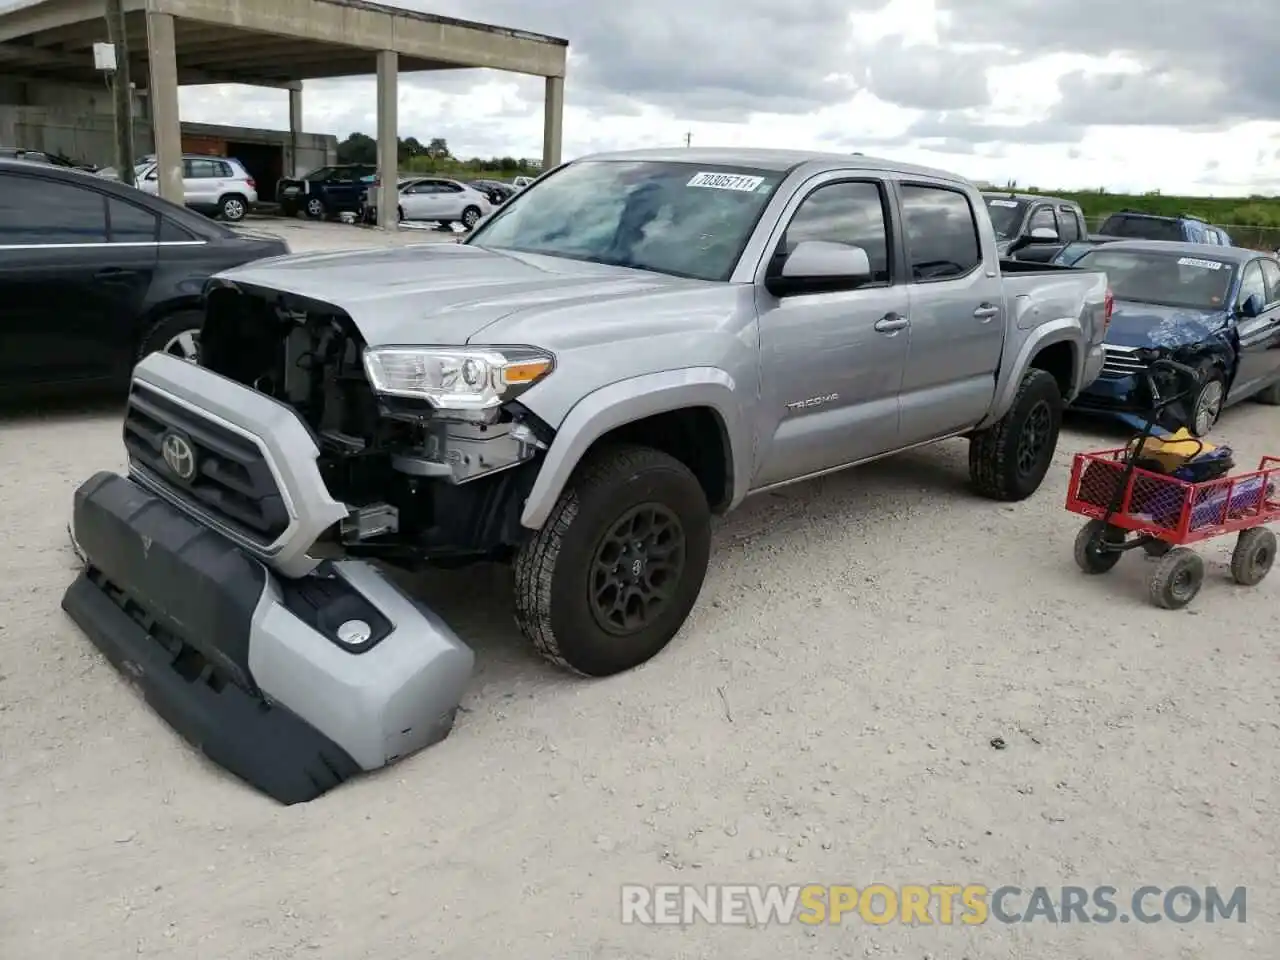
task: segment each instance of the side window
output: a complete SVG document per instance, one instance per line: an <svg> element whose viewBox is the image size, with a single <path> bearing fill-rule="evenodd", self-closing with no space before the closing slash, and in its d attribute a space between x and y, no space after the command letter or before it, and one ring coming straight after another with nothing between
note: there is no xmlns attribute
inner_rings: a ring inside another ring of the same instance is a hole
<svg viewBox="0 0 1280 960"><path fill-rule="evenodd" d="M109 221L109 238L112 243L141 243L152 242L157 239L158 219L156 214L114 197L108 196L107 201L107 210Z"/></svg>
<svg viewBox="0 0 1280 960"><path fill-rule="evenodd" d="M0 175L0 245L37 245L105 243L107 239L105 198L102 194L75 185L33 177Z"/></svg>
<svg viewBox="0 0 1280 960"><path fill-rule="evenodd" d="M223 161L218 161L211 164L215 169L215 174L218 178L227 179L235 177L236 174L231 164Z"/></svg>
<svg viewBox="0 0 1280 960"><path fill-rule="evenodd" d="M174 221L161 217L158 239L162 242L189 242L197 238Z"/></svg>
<svg viewBox="0 0 1280 960"><path fill-rule="evenodd" d="M190 160L190 172L185 173L185 176L197 179L215 179L219 176L218 169L220 165L218 162L204 159ZM184 166L188 163L184 160Z"/></svg>
<svg viewBox="0 0 1280 960"><path fill-rule="evenodd" d="M1240 290L1237 300L1237 305L1242 305L1250 296L1257 294L1265 303L1267 299L1267 293L1260 260L1253 260L1246 266L1242 279Z"/></svg>
<svg viewBox="0 0 1280 960"><path fill-rule="evenodd" d="M1059 208L1059 225L1060 239L1064 242L1071 242L1080 239L1081 233L1078 219L1075 211L1072 207L1064 205Z"/></svg>
<svg viewBox="0 0 1280 960"><path fill-rule="evenodd" d="M446 193L462 193L462 187L457 184L448 182L441 182L439 185L439 192Z"/></svg>
<svg viewBox="0 0 1280 960"><path fill-rule="evenodd" d="M1028 224L1028 232L1040 228L1052 229L1055 233L1059 232L1058 224L1052 207L1047 205L1041 205L1034 210Z"/></svg>
<svg viewBox="0 0 1280 960"><path fill-rule="evenodd" d="M1266 290L1265 301L1268 305L1280 302L1280 264L1273 260L1264 260L1260 262Z"/></svg>
<svg viewBox="0 0 1280 960"><path fill-rule="evenodd" d="M860 247L866 251L871 268L873 283L888 283L890 279L889 249L885 212L880 186L869 182L837 182L818 187L804 199L788 226L783 239L783 248L788 254L800 241L825 241Z"/></svg>
<svg viewBox="0 0 1280 960"><path fill-rule="evenodd" d="M982 261L977 224L969 201L963 193L946 188L905 184L902 188L902 207L912 280L918 282L950 279L963 276L974 270Z"/></svg>

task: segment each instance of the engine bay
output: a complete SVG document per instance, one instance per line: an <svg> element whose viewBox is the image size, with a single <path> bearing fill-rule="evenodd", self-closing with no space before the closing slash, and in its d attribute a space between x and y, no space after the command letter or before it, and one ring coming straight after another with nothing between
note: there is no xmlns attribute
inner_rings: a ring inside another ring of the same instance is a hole
<svg viewBox="0 0 1280 960"><path fill-rule="evenodd" d="M350 317L334 306L273 291L224 286L210 290L200 345L200 365L292 407L309 427L320 450L319 464L330 494L348 505L352 513L326 537L325 550L336 555L375 556L404 566L508 554L525 535L517 517L536 473L536 464L550 440L549 431L514 403L478 417L437 410L425 401L377 396L362 366L365 344Z"/></svg>

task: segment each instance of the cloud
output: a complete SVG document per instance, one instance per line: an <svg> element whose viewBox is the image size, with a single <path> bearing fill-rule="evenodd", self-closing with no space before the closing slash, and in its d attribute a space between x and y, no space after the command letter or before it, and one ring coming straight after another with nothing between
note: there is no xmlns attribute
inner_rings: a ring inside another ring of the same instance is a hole
<svg viewBox="0 0 1280 960"><path fill-rule="evenodd" d="M810 0L800 5L773 0L656 0L642 7L569 0L393 0L398 5L565 37L570 41L565 100L565 157L614 148L693 143L854 150L947 168L978 179L1170 192L1204 188L1207 162L1222 157L1212 189L1252 191L1275 185L1274 154L1280 146L1280 91L1272 46L1280 31L1280 4L1273 0L1238 0L1220 9L1180 0L903 0ZM401 136L442 137L462 156L541 156L543 80L474 69L402 75L399 111ZM307 82L304 95L304 127L338 135L376 131L373 78ZM286 127L286 94L274 90L187 88L182 95L183 116L193 121Z"/></svg>

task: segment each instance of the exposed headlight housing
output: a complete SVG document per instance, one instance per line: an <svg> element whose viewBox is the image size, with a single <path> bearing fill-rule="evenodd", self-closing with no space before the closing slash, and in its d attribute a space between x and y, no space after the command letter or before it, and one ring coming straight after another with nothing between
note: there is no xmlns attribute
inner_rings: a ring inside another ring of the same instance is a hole
<svg viewBox="0 0 1280 960"><path fill-rule="evenodd" d="M483 347L471 348L387 346L366 349L363 355L364 368L374 391L379 394L425 401L438 409L481 411L493 409L517 396L552 372L555 358L549 353L529 347Z"/></svg>

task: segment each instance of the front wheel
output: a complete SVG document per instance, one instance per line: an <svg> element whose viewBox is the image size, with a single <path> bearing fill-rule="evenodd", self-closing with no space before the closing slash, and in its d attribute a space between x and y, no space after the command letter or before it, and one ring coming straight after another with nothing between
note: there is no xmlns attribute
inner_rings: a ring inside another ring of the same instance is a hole
<svg viewBox="0 0 1280 960"><path fill-rule="evenodd" d="M314 197L307 200L305 207L305 211L308 217L315 219L324 219L327 213L325 204L318 198Z"/></svg>
<svg viewBox="0 0 1280 960"><path fill-rule="evenodd" d="M203 321L203 313L192 310L183 310L171 314L155 323L146 334L137 354L139 360L153 352L163 352L194 363L198 360L200 334Z"/></svg>
<svg viewBox="0 0 1280 960"><path fill-rule="evenodd" d="M683 463L653 448L619 444L596 451L578 467L545 525L522 548L515 563L517 624L542 655L556 664L588 676L608 676L636 667L659 653L679 631L700 593L710 554L710 509L700 483Z"/></svg>
<svg viewBox="0 0 1280 960"><path fill-rule="evenodd" d="M992 426L974 433L970 439L969 466L971 481L978 493L991 499L1006 501L1020 501L1032 495L1040 486L1052 462L1061 426L1063 403L1056 379L1045 371L1034 368L1026 371L1008 412Z"/></svg>
<svg viewBox="0 0 1280 960"><path fill-rule="evenodd" d="M1222 412L1226 396L1226 385L1224 376L1218 368L1212 365L1207 365L1201 368L1201 380L1191 407L1191 421L1188 428L1198 437L1206 436L1216 424Z"/></svg>
<svg viewBox="0 0 1280 960"><path fill-rule="evenodd" d="M1148 584L1150 600L1157 607L1172 610L1182 609L1192 601L1201 589L1205 574L1204 560L1191 549L1178 546L1161 558L1151 576Z"/></svg>

